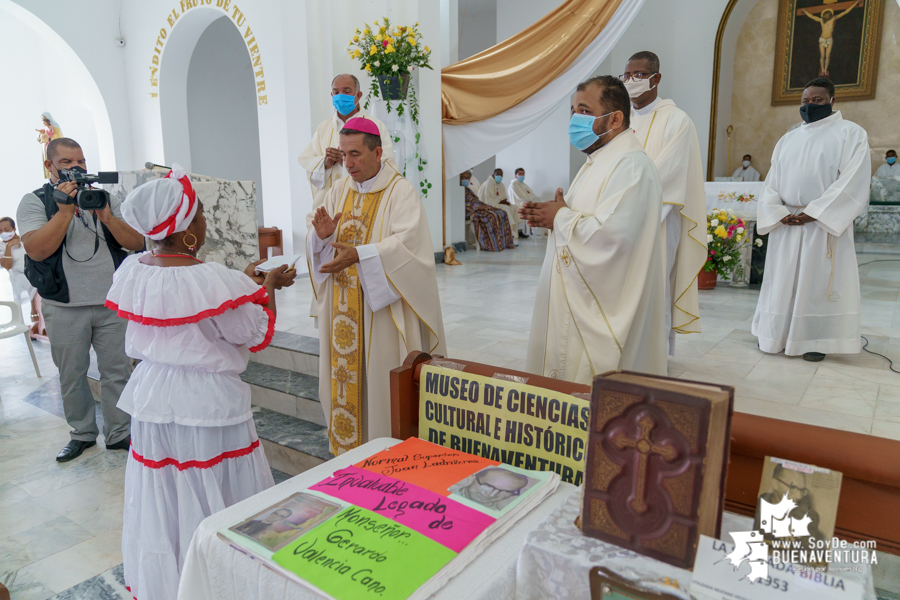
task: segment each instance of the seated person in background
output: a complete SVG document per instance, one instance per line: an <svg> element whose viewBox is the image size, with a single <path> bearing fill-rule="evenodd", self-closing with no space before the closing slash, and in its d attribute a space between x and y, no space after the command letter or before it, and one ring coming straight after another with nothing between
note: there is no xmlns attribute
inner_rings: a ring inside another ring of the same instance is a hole
<svg viewBox="0 0 900 600"><path fill-rule="evenodd" d="M206 238L206 220L187 174L176 164L167 177L140 185L128 194L121 208L124 219L135 230L157 242L155 250L127 257L114 277L105 306L128 320L125 349L129 357L140 360L123 392L117 407L131 415L131 447L126 468L122 545L125 581L136 599L176 599L185 557L192 535L203 519L274 485L273 477L252 418L249 386L238 377L246 369L250 353L264 349L272 339L276 317L275 290L292 285L296 271L286 275L283 265L265 275L256 274L254 262L243 273L196 257Z"/></svg>
<svg viewBox="0 0 900 600"><path fill-rule="evenodd" d="M481 250L494 252L516 247L512 236L507 213L500 209L492 207L480 201L477 196L472 190L471 179L471 171L466 171L460 175L460 185L464 187L466 206L465 219L471 222Z"/></svg>
<svg viewBox="0 0 900 600"><path fill-rule="evenodd" d="M31 334L32 338L36 335L45 335L45 328L40 309L40 296L36 294L36 290L27 279L24 273L25 251L20 238L16 232L14 219L4 216L0 221L0 266L8 271L12 287L14 301L24 306L30 304L30 313L22 313L26 323L33 323Z"/></svg>
<svg viewBox="0 0 900 600"><path fill-rule="evenodd" d="M525 171L522 167L515 170L516 177L507 188L508 198L511 204L517 208L522 206L526 202L536 202L540 201L528 185L524 183L525 175ZM529 238L531 232L530 227L526 221L520 221L519 238Z"/></svg>
<svg viewBox="0 0 900 600"><path fill-rule="evenodd" d="M733 173L732 177L736 178L740 178L745 182L760 182L760 173L755 168L751 166L751 155L748 154L743 156L742 165Z"/></svg>
<svg viewBox="0 0 900 600"><path fill-rule="evenodd" d="M515 237L518 230L520 220L517 212L517 208L511 205L508 199L506 189L501 185L503 177L503 170L498 168L494 170L492 178L484 182L479 189L478 194L478 198L483 202L493 207L499 208L505 211L508 217L511 228L511 234Z"/></svg>
<svg viewBox="0 0 900 600"><path fill-rule="evenodd" d="M880 178L900 177L900 164L897 164L897 154L895 150L891 149L886 152L885 159L885 164L882 164L876 171L873 177Z"/></svg>

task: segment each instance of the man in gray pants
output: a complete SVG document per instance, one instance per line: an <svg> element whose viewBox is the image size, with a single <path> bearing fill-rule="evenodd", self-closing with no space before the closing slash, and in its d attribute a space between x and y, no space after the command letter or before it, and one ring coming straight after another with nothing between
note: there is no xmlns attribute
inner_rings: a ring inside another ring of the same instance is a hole
<svg viewBox="0 0 900 600"><path fill-rule="evenodd" d="M33 261L38 261L62 280L67 292L52 293L39 289L54 362L58 369L65 416L72 429L71 440L56 458L61 462L77 458L86 449L95 445L98 434L93 398L87 380L90 347L96 351L101 377L101 403L106 448L127 450L130 442L128 414L115 407L130 374L131 366L124 347L126 322L104 306L115 269L127 250L143 250L143 238L121 219L118 199L111 195L107 206L102 209L83 211L74 203L56 203L51 218L43 200L31 192L22 198L17 213L23 243L27 256ZM86 169L85 159L81 148L73 139L59 138L49 143L45 165L51 174L50 183L59 192L74 199L78 188L74 182L59 182L59 169Z"/></svg>

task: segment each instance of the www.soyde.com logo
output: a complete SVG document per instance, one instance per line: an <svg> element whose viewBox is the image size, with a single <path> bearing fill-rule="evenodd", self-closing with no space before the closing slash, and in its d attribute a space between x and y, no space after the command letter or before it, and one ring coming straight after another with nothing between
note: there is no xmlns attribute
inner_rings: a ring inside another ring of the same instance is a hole
<svg viewBox="0 0 900 600"><path fill-rule="evenodd" d="M768 580L769 564L794 564L846 562L857 564L878 564L874 541L848 543L835 537L831 540L807 540L798 538L810 538L809 526L812 521L806 513L800 519L789 516L798 504L785 495L779 503L773 504L760 497L760 530L730 533L736 548L722 560L729 562L737 571L745 561L750 564L751 570L745 577L750 583L764 582ZM771 545L764 539L764 534L770 534Z"/></svg>

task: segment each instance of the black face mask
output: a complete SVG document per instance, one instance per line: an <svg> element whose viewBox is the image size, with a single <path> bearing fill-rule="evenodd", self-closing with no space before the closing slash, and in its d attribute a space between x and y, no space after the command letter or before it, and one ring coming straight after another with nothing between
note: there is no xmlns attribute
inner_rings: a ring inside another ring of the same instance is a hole
<svg viewBox="0 0 900 600"><path fill-rule="evenodd" d="M800 115L804 122L811 123L818 121L831 115L832 113L832 106L829 104L823 105L810 103L800 107Z"/></svg>

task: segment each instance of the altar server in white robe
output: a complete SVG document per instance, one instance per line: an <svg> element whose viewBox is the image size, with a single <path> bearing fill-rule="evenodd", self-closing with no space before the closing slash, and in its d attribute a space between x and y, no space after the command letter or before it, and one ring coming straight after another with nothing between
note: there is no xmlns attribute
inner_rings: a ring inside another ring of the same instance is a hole
<svg viewBox="0 0 900 600"><path fill-rule="evenodd" d="M738 178L744 182L759 182L761 178L760 173L751 165L752 156L748 154L743 156L742 161L742 165L736 169L732 175L733 178Z"/></svg>
<svg viewBox="0 0 900 600"><path fill-rule="evenodd" d="M340 150L349 175L335 183L323 202L307 219L313 224L307 235L309 271L318 304L320 344L319 395L329 427L329 438L332 451L336 456L369 440L390 435L390 370L401 365L410 352L418 350L446 355L446 349L431 237L424 208L413 185L382 159L379 131L369 119L350 119L340 133Z"/></svg>
<svg viewBox="0 0 900 600"><path fill-rule="evenodd" d="M509 202L517 209L522 206L527 202L536 202L540 201L531 188L524 182L525 178L525 170L522 168L517 168L515 172L515 179L508 185L507 192ZM529 238L531 233L530 227L525 220L520 220L521 232L519 237Z"/></svg>
<svg viewBox="0 0 900 600"><path fill-rule="evenodd" d="M774 149L771 166L759 201L757 227L760 234L769 234L764 276L752 329L763 352L797 355L814 362L822 360L827 353L860 353L860 287L853 231L854 219L861 213L868 199L871 169L867 132L859 125L843 119L840 112L833 112L834 86L828 79L818 78L808 83L802 94L800 112L805 124L783 136Z"/></svg>
<svg viewBox="0 0 900 600"><path fill-rule="evenodd" d="M508 215L513 237L515 238L520 227L520 220L517 208L512 205L509 201L506 190L502 184L503 174L503 170L498 168L493 171L492 177L485 181L480 187L477 195L481 201L493 207L503 209Z"/></svg>
<svg viewBox="0 0 900 600"><path fill-rule="evenodd" d="M660 375L667 375L664 303L665 281L660 229L661 191L657 170L629 127L630 102L623 83L616 77L603 75L579 84L574 98L569 133L572 144L587 154L587 161L576 176L565 198L559 188L553 202L526 203L520 212L530 225L551 229L537 290L527 355L526 371L588 385L596 375L618 368Z"/></svg>
<svg viewBox="0 0 900 600"><path fill-rule="evenodd" d="M339 74L332 80L331 100L335 111L332 117L320 123L312 139L297 159L306 171L313 199L313 211L323 204L325 197L335 182L346 175L338 147L339 133L346 121L352 118L363 118L371 120L377 127L383 142L382 162L389 162L397 169L391 137L388 133L385 124L375 117L363 111L359 104L362 96L359 81L353 74ZM316 307L313 299L310 316L316 317ZM307 231L311 226L311 222L307 220Z"/></svg>
<svg viewBox="0 0 900 600"><path fill-rule="evenodd" d="M655 53L645 51L636 53L627 61L622 78L632 101L631 125L640 144L656 165L662 189L662 208L661 221L664 232L663 246L666 263L666 331L669 355L674 354L675 333L700 333L699 297L696 279L707 259L705 190L701 156L695 127L690 118L670 100L658 98L658 86L661 79L659 59Z"/></svg>

